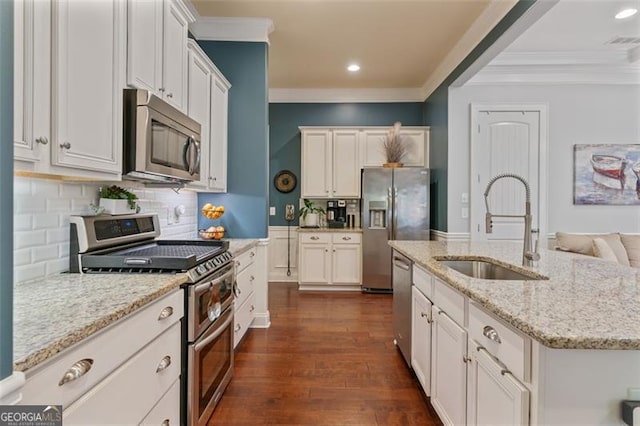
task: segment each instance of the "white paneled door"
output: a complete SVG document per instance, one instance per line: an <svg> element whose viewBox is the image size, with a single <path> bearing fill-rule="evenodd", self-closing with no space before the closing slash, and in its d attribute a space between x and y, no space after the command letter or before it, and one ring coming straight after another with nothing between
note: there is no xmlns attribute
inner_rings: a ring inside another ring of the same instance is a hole
<svg viewBox="0 0 640 426"><path fill-rule="evenodd" d="M493 233L487 234L485 220L487 214L484 197L485 190L492 178L503 173L512 173L522 176L529 184L533 221L532 228L543 230L546 220L543 216L546 187L545 157L546 153L546 108L542 106L513 106L507 107L493 106L485 107L472 105L471 135L471 235L473 240L522 240L524 233L524 219L516 217L493 218ZM525 211L526 192L523 184L514 178L504 178L496 181L492 186L488 198L488 202L491 213L503 215L524 215Z"/></svg>

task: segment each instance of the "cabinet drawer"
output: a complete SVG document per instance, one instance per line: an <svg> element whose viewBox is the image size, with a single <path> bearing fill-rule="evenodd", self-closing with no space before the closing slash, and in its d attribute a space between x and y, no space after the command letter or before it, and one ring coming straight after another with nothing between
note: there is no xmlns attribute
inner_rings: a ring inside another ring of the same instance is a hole
<svg viewBox="0 0 640 426"><path fill-rule="evenodd" d="M500 360L513 374L519 380L527 382L529 379L528 369L530 357L530 340L523 335L485 311L474 302L470 302L469 307L469 337L481 345L492 355ZM490 338L494 335L494 339Z"/></svg>
<svg viewBox="0 0 640 426"><path fill-rule="evenodd" d="M413 266L413 284L429 299L433 300L433 282L432 275L427 272L419 266L415 264Z"/></svg>
<svg viewBox="0 0 640 426"><path fill-rule="evenodd" d="M255 309L254 300L254 293L251 293L245 302L238 309L237 307L234 313L234 348L236 347L252 323Z"/></svg>
<svg viewBox="0 0 640 426"><path fill-rule="evenodd" d="M443 282L436 278L433 278L433 302L440 307L440 309L461 326L464 326L465 296L455 290Z"/></svg>
<svg viewBox="0 0 640 426"><path fill-rule="evenodd" d="M253 293L254 289L255 275L255 269L254 264L252 264L244 269L238 274L236 278L237 288L237 293L235 301L237 307L242 305L249 295Z"/></svg>
<svg viewBox="0 0 640 426"><path fill-rule="evenodd" d="M180 324L176 323L169 329L64 411L63 416L65 425L77 424L81 425L96 424L138 424L179 377L181 368L181 329Z"/></svg>
<svg viewBox="0 0 640 426"><path fill-rule="evenodd" d="M236 264L236 272L238 273L248 266L253 263L256 255L256 247L253 247L239 255L235 260Z"/></svg>
<svg viewBox="0 0 640 426"><path fill-rule="evenodd" d="M335 244L361 244L361 233L332 233L332 242Z"/></svg>
<svg viewBox="0 0 640 426"><path fill-rule="evenodd" d="M183 315L184 301L183 290L179 290L153 303L149 306L117 322L106 329L68 349L39 368L35 369L33 373L27 372L27 380L23 390L23 404L47 404L67 406L87 392L105 377L137 352L150 341L181 319ZM86 359L93 360L90 370L83 376L59 386L59 382L68 370L77 362Z"/></svg>
<svg viewBox="0 0 640 426"><path fill-rule="evenodd" d="M331 233L314 233L300 232L298 235L299 243L327 243L331 242Z"/></svg>
<svg viewBox="0 0 640 426"><path fill-rule="evenodd" d="M141 423L141 425L148 426L180 426L180 380L176 380L170 388L150 412L149 412Z"/></svg>

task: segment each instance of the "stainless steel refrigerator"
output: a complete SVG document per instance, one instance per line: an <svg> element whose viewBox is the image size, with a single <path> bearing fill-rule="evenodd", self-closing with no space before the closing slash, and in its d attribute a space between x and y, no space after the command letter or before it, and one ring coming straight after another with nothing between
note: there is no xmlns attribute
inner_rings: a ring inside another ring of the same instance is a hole
<svg viewBox="0 0 640 426"><path fill-rule="evenodd" d="M361 225L363 229L363 274L362 289L366 292L392 292L392 251L387 240L429 240L430 232L429 209L429 193L430 175L428 169L416 168L363 168L362 173Z"/></svg>

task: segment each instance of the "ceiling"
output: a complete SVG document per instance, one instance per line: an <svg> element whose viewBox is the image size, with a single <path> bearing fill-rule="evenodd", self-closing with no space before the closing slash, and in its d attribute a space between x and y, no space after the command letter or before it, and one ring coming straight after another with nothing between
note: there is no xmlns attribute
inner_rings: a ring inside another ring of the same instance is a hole
<svg viewBox="0 0 640 426"><path fill-rule="evenodd" d="M421 88L439 71L443 79L475 45L511 7L514 1L495 0L322 0L191 0L200 17L255 17L272 19L275 30L269 35L269 89L344 89ZM457 61L451 61L447 70L438 69L462 39L474 22L479 26L477 37L461 52ZM492 2L501 4L502 9L495 20L480 19ZM356 62L362 67L358 73L350 73L345 69L350 62Z"/></svg>

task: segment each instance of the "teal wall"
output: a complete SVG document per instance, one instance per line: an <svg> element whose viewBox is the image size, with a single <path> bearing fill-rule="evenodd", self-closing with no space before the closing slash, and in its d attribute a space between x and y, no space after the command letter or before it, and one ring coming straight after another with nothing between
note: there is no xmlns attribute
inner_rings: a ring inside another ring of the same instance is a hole
<svg viewBox="0 0 640 426"><path fill-rule="evenodd" d="M536 0L520 0L505 16L465 58L444 81L424 102L424 122L431 126L430 145L430 165L432 169L431 202L432 207L431 216L431 229L447 232L447 194L448 190L447 177L448 173L455 173L455 170L449 170L448 161L448 89L459 76L468 68L514 23L534 4ZM460 164L459 167L468 167L468 164Z"/></svg>
<svg viewBox="0 0 640 426"><path fill-rule="evenodd" d="M230 82L232 86L229 92L227 194L199 193L198 198L199 208L206 203L225 206L226 212L220 220L213 221L200 216L198 225L200 229L215 225L224 226L227 231L226 236L232 238L260 238L267 237L268 197L268 85L267 81L268 47L266 43L244 42L199 41L198 43Z"/></svg>
<svg viewBox="0 0 640 426"><path fill-rule="evenodd" d="M0 381L12 374L13 366L13 343L12 334L13 312L13 167L13 1L0 1L0 141L2 148L2 153L0 157Z"/></svg>
<svg viewBox="0 0 640 426"><path fill-rule="evenodd" d="M295 204L297 213L300 195L301 137L298 126L392 126L394 122L399 121L406 126L419 126L423 124L422 111L422 103L323 103L319 104L309 103L271 103L269 107L269 135L270 139L269 154L270 161L269 172L269 206L276 206L276 216L269 216L269 226L280 226L288 224L284 219L285 204ZM276 174L282 169L287 169L293 172L298 178L298 184L292 193L283 194L276 190L273 184L273 180ZM297 226L297 219L291 224Z"/></svg>

